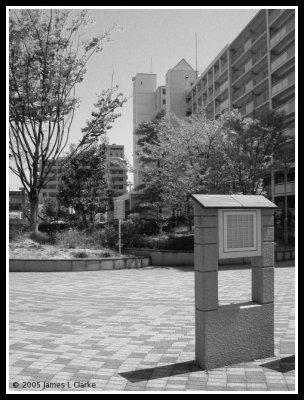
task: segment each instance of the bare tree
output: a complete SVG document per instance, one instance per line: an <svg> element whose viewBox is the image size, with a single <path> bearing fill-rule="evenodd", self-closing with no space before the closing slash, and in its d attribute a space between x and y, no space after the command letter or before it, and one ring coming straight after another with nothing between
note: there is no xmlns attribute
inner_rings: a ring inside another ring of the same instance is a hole
<svg viewBox="0 0 304 400"><path fill-rule="evenodd" d="M75 93L75 86L83 80L87 63L93 54L101 51L105 42L109 41L112 29L88 40L81 40L83 29L93 21L88 18L86 9L73 17L69 10L24 10L10 10L9 63L9 134L10 168L20 179L28 195L31 208L31 227L34 233L37 229L37 222L39 195L40 191L47 181L51 169L68 143L70 130L76 106L80 102ZM97 105L98 110L92 114L92 118L82 131L83 135L75 150L75 155L81 148L88 147L103 135L117 116L115 109L122 106L125 100L115 87L104 91L100 94Z"/></svg>

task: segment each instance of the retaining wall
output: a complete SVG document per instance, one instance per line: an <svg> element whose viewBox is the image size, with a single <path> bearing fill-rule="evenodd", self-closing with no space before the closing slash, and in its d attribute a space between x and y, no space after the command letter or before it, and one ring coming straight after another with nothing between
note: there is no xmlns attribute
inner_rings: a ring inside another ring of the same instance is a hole
<svg viewBox="0 0 304 400"><path fill-rule="evenodd" d="M80 271L112 270L142 268L150 265L150 258L148 257L135 257L113 258L107 258L85 259L81 258L69 259L9 259L9 272L57 272Z"/></svg>
<svg viewBox="0 0 304 400"><path fill-rule="evenodd" d="M149 256L151 260L151 265L156 266L194 266L194 252L188 251L179 251L169 250L147 249L128 248L124 250L130 254L132 254L139 256ZM219 266L240 265L251 265L251 258L237 258L235 259L231 259L219 260ZM295 254L294 250L284 250L275 252L275 261L290 260L295 259Z"/></svg>
<svg viewBox="0 0 304 400"><path fill-rule="evenodd" d="M185 252L169 250L147 249L128 248L126 250L128 253L136 255L149 256L151 260L151 265L156 266L194 266L194 252L189 251ZM250 258L238 258L236 259L228 259L219 261L219 265L237 265L250 264Z"/></svg>

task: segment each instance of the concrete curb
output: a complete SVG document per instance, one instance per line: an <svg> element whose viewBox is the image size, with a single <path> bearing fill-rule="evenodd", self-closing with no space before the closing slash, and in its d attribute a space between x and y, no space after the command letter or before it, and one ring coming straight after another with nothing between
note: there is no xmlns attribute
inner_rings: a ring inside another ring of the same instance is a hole
<svg viewBox="0 0 304 400"><path fill-rule="evenodd" d="M107 258L85 259L81 258L69 259L9 259L9 272L64 272L106 270L133 269L146 267L150 265L150 257L126 257L122 258L116 257L118 258Z"/></svg>

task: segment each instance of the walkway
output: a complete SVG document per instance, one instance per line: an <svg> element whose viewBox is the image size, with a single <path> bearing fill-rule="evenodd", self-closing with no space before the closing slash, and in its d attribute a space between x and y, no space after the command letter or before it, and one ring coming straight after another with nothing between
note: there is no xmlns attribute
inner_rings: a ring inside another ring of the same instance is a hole
<svg viewBox="0 0 304 400"><path fill-rule="evenodd" d="M193 268L148 268L133 270L101 271L68 273L10 273L10 387L14 390L44 390L79 390L120 391L192 391L201 390L224 391L233 390L286 391L295 389L294 352L294 267L275 268L275 357L216 369L208 372L200 370L194 364L194 277ZM219 272L219 294L220 304L251 300L251 277L249 269L237 270L223 270Z"/></svg>

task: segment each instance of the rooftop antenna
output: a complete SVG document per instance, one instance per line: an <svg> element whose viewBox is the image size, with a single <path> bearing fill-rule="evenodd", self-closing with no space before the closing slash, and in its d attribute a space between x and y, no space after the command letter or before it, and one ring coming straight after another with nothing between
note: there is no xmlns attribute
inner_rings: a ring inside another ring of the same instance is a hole
<svg viewBox="0 0 304 400"><path fill-rule="evenodd" d="M113 66L111 81L111 90L113 88L113 84L114 74L114 68Z"/></svg>
<svg viewBox="0 0 304 400"><path fill-rule="evenodd" d="M198 77L197 62L197 34L195 31L195 49L196 65L196 78Z"/></svg>

